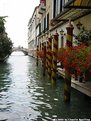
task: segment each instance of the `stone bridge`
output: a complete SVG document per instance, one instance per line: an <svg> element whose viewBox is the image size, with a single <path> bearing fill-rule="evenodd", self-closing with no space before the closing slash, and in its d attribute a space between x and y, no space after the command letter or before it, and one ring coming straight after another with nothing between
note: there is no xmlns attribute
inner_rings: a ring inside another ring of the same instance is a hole
<svg viewBox="0 0 91 121"><path fill-rule="evenodd" d="M16 51L20 51L24 53L26 55L28 55L28 49L27 48L19 47L13 47L12 50L12 52Z"/></svg>

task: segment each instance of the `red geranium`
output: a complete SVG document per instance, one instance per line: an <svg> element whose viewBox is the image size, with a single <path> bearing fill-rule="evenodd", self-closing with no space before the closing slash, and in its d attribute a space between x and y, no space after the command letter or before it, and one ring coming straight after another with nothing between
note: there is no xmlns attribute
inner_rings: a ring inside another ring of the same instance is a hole
<svg viewBox="0 0 91 121"><path fill-rule="evenodd" d="M78 45L80 46L75 46L71 48L71 49L64 52L62 60L63 64L65 69L68 69L71 74L72 74L76 71L78 75L79 75L85 72L90 69L91 65L91 46L88 47L84 45Z"/></svg>

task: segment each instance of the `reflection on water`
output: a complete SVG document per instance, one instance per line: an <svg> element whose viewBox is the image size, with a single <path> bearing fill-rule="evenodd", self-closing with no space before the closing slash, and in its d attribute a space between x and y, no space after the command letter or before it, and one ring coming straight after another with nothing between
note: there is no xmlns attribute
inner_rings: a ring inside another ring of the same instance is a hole
<svg viewBox="0 0 91 121"><path fill-rule="evenodd" d="M73 118L90 118L91 114L91 110L90 105L91 107L91 102L85 99L83 95L76 91L72 89L72 94L71 103L69 104L65 104L63 100L63 80L61 79L58 80L57 85L55 88L52 88L50 81L46 78L48 77L43 78L42 74L41 63L38 68L37 66L36 68L36 61L34 58L22 55L21 54L21 57L19 53L15 55L14 52L9 59L7 63L3 64L0 64L0 121L6 120L7 121L52 121L52 119Z"/></svg>
<svg viewBox="0 0 91 121"><path fill-rule="evenodd" d="M11 80L9 76L10 74L10 69L11 71L10 66L10 65L6 63L2 64L0 64L0 92L5 91L7 91L8 87L10 86Z"/></svg>

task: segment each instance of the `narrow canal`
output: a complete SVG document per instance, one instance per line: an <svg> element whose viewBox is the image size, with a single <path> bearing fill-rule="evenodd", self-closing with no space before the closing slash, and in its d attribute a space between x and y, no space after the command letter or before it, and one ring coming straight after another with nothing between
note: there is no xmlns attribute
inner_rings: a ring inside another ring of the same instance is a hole
<svg viewBox="0 0 91 121"><path fill-rule="evenodd" d="M8 63L0 64L0 121L52 121L53 119L74 118L91 118L91 100L88 100L84 95L73 89L72 88L72 92L71 96L72 96L70 104L65 104L63 100L63 79L58 79L57 84L55 88L52 87L51 83L47 78L46 76L45 79L42 75L42 70L41 65L40 63L39 67L36 67L36 60L33 58L28 56L20 55L11 55L7 62Z"/></svg>

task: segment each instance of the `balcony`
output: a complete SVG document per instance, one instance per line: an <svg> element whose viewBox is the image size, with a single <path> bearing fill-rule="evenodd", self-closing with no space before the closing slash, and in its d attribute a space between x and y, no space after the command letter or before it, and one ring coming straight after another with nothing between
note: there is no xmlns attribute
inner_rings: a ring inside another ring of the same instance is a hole
<svg viewBox="0 0 91 121"><path fill-rule="evenodd" d="M91 9L91 0L69 0L65 6L63 7L67 8L71 8L82 9Z"/></svg>
<svg viewBox="0 0 91 121"><path fill-rule="evenodd" d="M44 3L40 3L39 8L39 14L43 14L45 12L46 8L45 4Z"/></svg>
<svg viewBox="0 0 91 121"><path fill-rule="evenodd" d="M61 24L69 20L70 19L73 21L78 19L82 17L91 13L91 0L69 0L64 6L64 11L61 12L60 15L50 21L53 23L54 23L55 26L56 24L56 23L60 22Z"/></svg>

